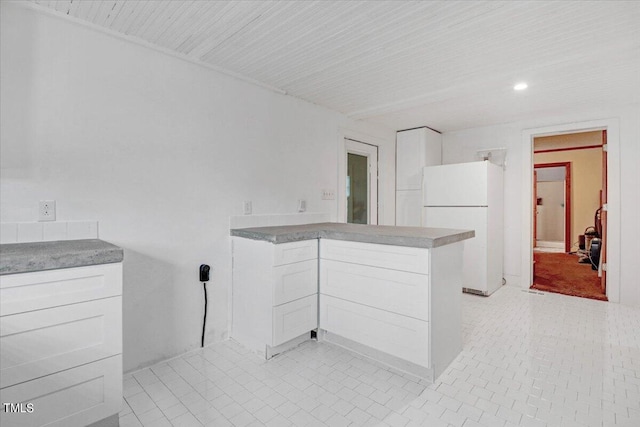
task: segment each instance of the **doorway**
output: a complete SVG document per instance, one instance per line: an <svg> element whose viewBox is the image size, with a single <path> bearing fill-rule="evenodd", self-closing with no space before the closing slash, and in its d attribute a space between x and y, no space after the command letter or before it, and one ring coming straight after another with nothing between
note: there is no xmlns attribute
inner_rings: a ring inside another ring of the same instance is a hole
<svg viewBox="0 0 640 427"><path fill-rule="evenodd" d="M378 224L378 147L351 139L345 138L346 174L345 184L346 206L346 222L357 224Z"/></svg>
<svg viewBox="0 0 640 427"><path fill-rule="evenodd" d="M533 275L531 288L551 292L602 300L606 300L606 280L601 261L605 255L603 248L605 240L602 223L602 207L606 201L606 131L593 131L538 137L533 139L534 195ZM563 251L548 250L563 234ZM559 233L560 225L563 221L563 233ZM564 198L559 197L558 192L563 192Z"/></svg>
<svg viewBox="0 0 640 427"><path fill-rule="evenodd" d="M521 259L519 278L519 283L522 289L529 289L533 279L533 246L532 242L533 222L532 207L533 149L533 141L536 137L593 131L598 131L606 130L607 145L603 157L603 166L606 165L606 171L603 170L603 176L607 181L606 189L607 193L603 199L607 206L604 218L606 224L603 228L606 245L603 249L603 264L605 272L605 292L609 301L617 303L621 302L621 233L621 214L620 210L621 188L621 174L620 170L621 160L620 145L621 141L620 120L615 118L610 118L568 123L523 129L521 133L521 144L522 148L521 167L522 173L520 183L521 194L525 195L522 200L521 217L520 255Z"/></svg>
<svg viewBox="0 0 640 427"><path fill-rule="evenodd" d="M534 250L550 252L562 252L569 253L572 245L571 238L571 162L556 162L552 163L534 163L534 222Z"/></svg>

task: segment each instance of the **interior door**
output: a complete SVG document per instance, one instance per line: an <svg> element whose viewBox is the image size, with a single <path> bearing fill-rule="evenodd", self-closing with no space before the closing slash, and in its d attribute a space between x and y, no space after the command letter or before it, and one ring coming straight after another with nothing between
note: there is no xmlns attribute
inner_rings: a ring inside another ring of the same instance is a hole
<svg viewBox="0 0 640 427"><path fill-rule="evenodd" d="M602 180L601 203L602 208L601 212L602 234L601 238L602 240L600 260L601 272L601 289L604 294L606 294L606 268L601 267L607 262L607 217L608 213L604 207L607 203L607 146L607 131L603 129L602 134L603 149L602 152Z"/></svg>
<svg viewBox="0 0 640 427"><path fill-rule="evenodd" d="M537 171L533 170L533 204L532 202L533 209L533 247L535 248L537 245L537 188Z"/></svg>
<svg viewBox="0 0 640 427"><path fill-rule="evenodd" d="M378 224L378 147L372 145L349 139L345 139L346 155L346 219L348 223L371 224Z"/></svg>

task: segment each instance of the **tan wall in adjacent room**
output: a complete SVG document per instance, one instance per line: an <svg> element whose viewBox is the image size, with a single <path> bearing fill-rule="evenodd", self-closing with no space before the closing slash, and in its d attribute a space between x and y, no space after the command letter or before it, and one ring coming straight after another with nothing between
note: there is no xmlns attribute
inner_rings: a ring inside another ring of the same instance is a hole
<svg viewBox="0 0 640 427"><path fill-rule="evenodd" d="M577 250L578 236L584 233L585 227L594 226L594 213L600 206L600 192L602 185L602 148L592 148L587 149L541 153L534 153L534 160L535 164L563 162L571 162L571 240L570 244L575 245L572 250Z"/></svg>
<svg viewBox="0 0 640 427"><path fill-rule="evenodd" d="M602 131L591 131L586 132L556 135L544 137L535 137L535 150L565 149L572 147L581 147L598 145L602 145Z"/></svg>

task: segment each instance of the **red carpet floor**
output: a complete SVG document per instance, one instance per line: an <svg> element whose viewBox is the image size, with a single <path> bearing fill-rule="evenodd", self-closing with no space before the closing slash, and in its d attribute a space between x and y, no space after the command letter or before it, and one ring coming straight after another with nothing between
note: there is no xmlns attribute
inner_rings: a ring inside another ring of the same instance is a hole
<svg viewBox="0 0 640 427"><path fill-rule="evenodd" d="M597 274L597 271L591 269L590 264L578 264L578 255L573 255L562 253L550 253L534 252L535 270L534 283L530 288L545 291L580 297L607 301L607 297L601 291L600 279Z"/></svg>

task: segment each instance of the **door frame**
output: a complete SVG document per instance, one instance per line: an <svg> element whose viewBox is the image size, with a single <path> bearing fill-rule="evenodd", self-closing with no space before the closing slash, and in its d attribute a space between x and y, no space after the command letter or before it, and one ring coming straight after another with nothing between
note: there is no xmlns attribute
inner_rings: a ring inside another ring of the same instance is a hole
<svg viewBox="0 0 640 427"><path fill-rule="evenodd" d="M565 202L564 217L565 215L564 226L564 243L565 253L569 253L572 245L571 244L571 162L556 162L552 163L548 163L534 164L534 170L536 169L556 167L565 167L565 192L564 196ZM537 217L534 221L534 231L537 223Z"/></svg>
<svg viewBox="0 0 640 427"><path fill-rule="evenodd" d="M603 147L602 154L602 187L600 195L600 202L601 206L608 206L608 142L607 131L606 129L602 131L602 143ZM607 264L608 254L608 234L607 230L608 218L608 213L606 208L601 210L600 218L602 226L601 233L602 246L601 246L599 259L600 267ZM600 268L601 274L601 290L606 296L607 276L607 268Z"/></svg>
<svg viewBox="0 0 640 427"><path fill-rule="evenodd" d="M349 153L365 156L370 160L368 167L369 176L368 195L369 200L368 219L367 224L378 224L379 211L379 146L374 144L363 142L348 135L343 135L342 140L341 160L339 163L339 186L338 221L346 223L347 219L346 182L348 159ZM371 162L371 157L375 157L373 164Z"/></svg>
<svg viewBox="0 0 640 427"><path fill-rule="evenodd" d="M521 286L524 290L529 288L533 279L533 254L532 239L533 227L532 208L533 150L533 138L537 137L582 132L607 130L608 153L607 158L608 208L607 215L607 281L606 294L609 302L620 302L621 231L620 210L620 131L619 118L604 119L527 129L523 129L521 135L522 161L522 174L521 190L523 197L522 201L521 274Z"/></svg>

